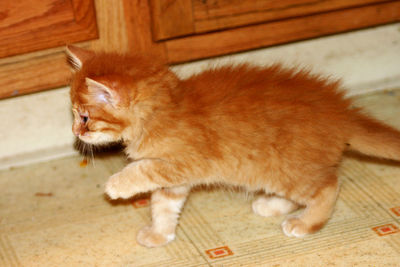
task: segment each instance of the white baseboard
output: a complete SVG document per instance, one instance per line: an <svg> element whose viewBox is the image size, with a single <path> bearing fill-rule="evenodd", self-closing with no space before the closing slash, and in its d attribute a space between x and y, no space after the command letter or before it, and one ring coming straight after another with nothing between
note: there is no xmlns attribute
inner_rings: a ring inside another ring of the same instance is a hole
<svg viewBox="0 0 400 267"><path fill-rule="evenodd" d="M30 152L26 152L22 154L18 154L7 156L9 157L4 157L0 159L0 170L13 168L16 167L23 166L36 163L44 162L52 160L71 156L75 156L80 153L74 149L72 145L65 145L67 146L55 147L51 147L44 149Z"/></svg>

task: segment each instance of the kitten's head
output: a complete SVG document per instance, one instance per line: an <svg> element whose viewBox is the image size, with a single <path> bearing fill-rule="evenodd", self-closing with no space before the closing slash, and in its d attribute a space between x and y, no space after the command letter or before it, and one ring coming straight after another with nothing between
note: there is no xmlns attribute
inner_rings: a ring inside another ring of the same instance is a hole
<svg viewBox="0 0 400 267"><path fill-rule="evenodd" d="M72 130L75 135L85 143L96 144L104 144L121 140L128 141L135 138L134 134L138 134L138 130L142 124L157 107L168 101L171 89L176 81L176 78L164 65L142 56L126 56L108 53L98 53L72 46L67 46L68 61L75 71L71 86L70 94L74 119Z"/></svg>

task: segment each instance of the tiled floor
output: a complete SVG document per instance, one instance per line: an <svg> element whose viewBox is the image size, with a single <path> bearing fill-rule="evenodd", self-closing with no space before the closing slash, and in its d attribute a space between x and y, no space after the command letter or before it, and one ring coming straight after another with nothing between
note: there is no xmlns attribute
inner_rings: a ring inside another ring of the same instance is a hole
<svg viewBox="0 0 400 267"><path fill-rule="evenodd" d="M136 232L150 221L148 199L144 196L131 201L111 203L103 195L103 185L109 176L123 167L125 163L124 157L120 155L97 157L94 163L85 164L82 157L67 158L0 172L0 257L0 266L400 266L400 164L372 160L349 155L345 157L340 172L342 186L337 205L331 220L321 232L302 239L288 238L281 232L280 224L284 217L263 218L251 213L251 197L239 192L228 192L216 189L209 191L196 191L191 194L183 212L175 241L162 248L149 249L139 246L135 240ZM400 128L400 91L388 91L382 93L358 97L357 104L364 106L377 117Z"/></svg>

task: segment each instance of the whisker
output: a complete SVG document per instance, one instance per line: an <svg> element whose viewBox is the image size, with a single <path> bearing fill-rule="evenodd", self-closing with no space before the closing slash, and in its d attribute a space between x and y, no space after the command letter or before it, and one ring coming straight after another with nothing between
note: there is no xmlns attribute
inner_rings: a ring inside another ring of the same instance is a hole
<svg viewBox="0 0 400 267"><path fill-rule="evenodd" d="M75 145L75 147L80 153L84 158L87 161L92 161L93 166L95 167L95 152L96 146L84 142L78 139L77 138Z"/></svg>
<svg viewBox="0 0 400 267"><path fill-rule="evenodd" d="M93 149L94 151L94 146L93 145L89 145L91 156L92 160L92 164L94 168L95 166L95 162L94 153Z"/></svg>
<svg viewBox="0 0 400 267"><path fill-rule="evenodd" d="M84 156L86 160L87 158L86 145L87 144L83 142L82 145L83 145L82 149L82 153Z"/></svg>

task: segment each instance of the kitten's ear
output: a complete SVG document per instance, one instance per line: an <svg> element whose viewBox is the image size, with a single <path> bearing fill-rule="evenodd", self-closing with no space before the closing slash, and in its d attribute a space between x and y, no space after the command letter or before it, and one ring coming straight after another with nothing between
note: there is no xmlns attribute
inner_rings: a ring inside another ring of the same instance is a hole
<svg viewBox="0 0 400 267"><path fill-rule="evenodd" d="M88 60L94 56L94 52L85 49L70 45L66 45L66 52L68 57L68 61L71 67L75 70L79 71L84 63L84 62Z"/></svg>
<svg viewBox="0 0 400 267"><path fill-rule="evenodd" d="M105 103L106 104L110 104L115 107L118 104L119 100L117 93L112 89L102 83L101 83L89 78L86 78L85 81L88 88L89 94L94 97L97 102Z"/></svg>

